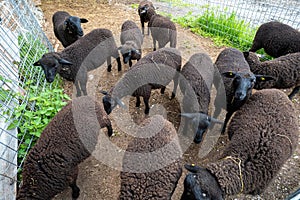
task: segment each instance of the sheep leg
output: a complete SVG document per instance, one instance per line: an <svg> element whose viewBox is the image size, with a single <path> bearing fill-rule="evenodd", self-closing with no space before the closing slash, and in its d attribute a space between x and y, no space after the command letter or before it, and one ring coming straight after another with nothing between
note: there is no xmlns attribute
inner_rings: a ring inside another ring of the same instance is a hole
<svg viewBox="0 0 300 200"><path fill-rule="evenodd" d="M148 23L148 31L147 29L148 32L147 34L149 37L150 33L150 28Z"/></svg>
<svg viewBox="0 0 300 200"><path fill-rule="evenodd" d="M133 60L129 59L129 67L133 66L132 65L132 61Z"/></svg>
<svg viewBox="0 0 300 200"><path fill-rule="evenodd" d="M234 112L227 112L224 122L223 127L221 133L222 134L224 134L225 133L227 124L233 113Z"/></svg>
<svg viewBox="0 0 300 200"><path fill-rule="evenodd" d="M141 20L142 32L143 36L144 34L144 22L145 21ZM149 32L148 31L148 33L149 33Z"/></svg>
<svg viewBox="0 0 300 200"><path fill-rule="evenodd" d="M140 96L136 96L136 107L140 107L141 100L140 102Z"/></svg>
<svg viewBox="0 0 300 200"><path fill-rule="evenodd" d="M156 51L156 41L153 37L153 51Z"/></svg>
<svg viewBox="0 0 300 200"><path fill-rule="evenodd" d="M112 67L111 62L111 56L108 56L107 59L107 71L110 72L111 72Z"/></svg>
<svg viewBox="0 0 300 200"><path fill-rule="evenodd" d="M113 133L113 130L111 125L108 125L107 128L108 136L111 137Z"/></svg>
<svg viewBox="0 0 300 200"><path fill-rule="evenodd" d="M76 166L73 171L72 174L71 178L70 176L71 180L69 182L69 186L71 187L72 191L72 196L73 200L75 200L79 197L80 193L80 190L76 183L77 178L78 174L78 167Z"/></svg>
<svg viewBox="0 0 300 200"><path fill-rule="evenodd" d="M165 92L166 87L164 85L161 89L161 94L164 94Z"/></svg>
<svg viewBox="0 0 300 200"><path fill-rule="evenodd" d="M81 90L79 86L79 80L77 80L75 81L76 93L76 97L80 97L81 95Z"/></svg>
<svg viewBox="0 0 300 200"><path fill-rule="evenodd" d="M149 102L149 98L145 97L143 97L144 102L145 106L145 114L148 115L150 110Z"/></svg>
<svg viewBox="0 0 300 200"><path fill-rule="evenodd" d="M291 101L295 95L299 92L300 88L300 86L296 86L293 90L288 96Z"/></svg>
<svg viewBox="0 0 300 200"><path fill-rule="evenodd" d="M179 75L179 71L176 71L176 72L175 76L173 80L174 82L174 86L172 94L171 99L175 98L176 93L178 85Z"/></svg>

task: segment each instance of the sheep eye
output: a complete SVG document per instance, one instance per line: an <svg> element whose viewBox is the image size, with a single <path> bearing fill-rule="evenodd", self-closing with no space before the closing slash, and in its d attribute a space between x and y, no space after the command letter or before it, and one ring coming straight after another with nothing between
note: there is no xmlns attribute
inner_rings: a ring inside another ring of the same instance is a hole
<svg viewBox="0 0 300 200"><path fill-rule="evenodd" d="M202 193L203 198L204 197L207 197L207 194L206 193Z"/></svg>

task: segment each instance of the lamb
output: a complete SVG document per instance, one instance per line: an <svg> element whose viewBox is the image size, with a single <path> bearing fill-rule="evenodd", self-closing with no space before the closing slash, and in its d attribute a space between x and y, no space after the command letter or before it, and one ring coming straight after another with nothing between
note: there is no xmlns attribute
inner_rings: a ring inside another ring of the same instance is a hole
<svg viewBox="0 0 300 200"><path fill-rule="evenodd" d="M111 136L113 132L110 121L102 106L89 96L83 96L74 99L59 111L43 131L35 146L31 149L25 160L22 174L23 182L20 187L18 192L17 199L51 199L57 194L63 191L69 186L72 188L72 195L73 199L77 199L81 191L76 184L78 169L78 165L88 157L90 156L95 147L100 128L107 127L108 136Z"/></svg>
<svg viewBox="0 0 300 200"><path fill-rule="evenodd" d="M179 73L181 68L181 56L179 51L174 48L170 48L166 47L154 52L149 53L141 59L127 71L127 72L110 92L101 91L105 95L103 98L103 104L106 105L105 109L108 115L112 110L118 104L117 99L120 103L120 99L127 95L131 95L136 97L136 107L139 107L141 102L139 97L143 97L144 102L145 106L145 115L149 114L150 107L149 105L149 101L152 89L161 89L161 93L164 94L165 88L173 79L174 83L174 88L172 94L171 99L175 97L176 91L178 84Z"/></svg>
<svg viewBox="0 0 300 200"><path fill-rule="evenodd" d="M181 199L202 199L199 197L204 196L208 199L222 200L224 195L232 195L240 193L255 195L261 194L276 175L286 161L292 154L297 145L299 132L297 115L292 103L284 93L277 89L265 89L255 92L249 99L235 114L228 127L228 133L230 136L230 141L226 147L223 154L223 158L213 163L209 163L205 168L197 166L186 165L186 168L192 173L186 177L184 192Z"/></svg>
<svg viewBox="0 0 300 200"><path fill-rule="evenodd" d="M142 51L141 47L143 42L143 37L142 33L138 27L133 21L129 20L126 20L122 25L120 39L122 46L119 47L119 51L120 49L122 56L123 54L123 62L126 64L129 60L129 65L131 68L132 64L132 60L139 60L142 56Z"/></svg>
<svg viewBox="0 0 300 200"><path fill-rule="evenodd" d="M77 96L81 96L81 89L83 94L83 95L87 95L86 87L87 81L87 72L95 69L102 65L107 59L107 71L110 72L111 70L111 56L117 60L118 66L118 71L122 70L121 69L121 63L118 51L113 35L111 31L107 29L95 29L66 48L60 52L52 52L44 54L44 56L32 65L36 66L40 66L43 68L46 79L50 83L54 81L55 76L57 73L61 76L67 80L75 83L76 88L77 92Z"/></svg>
<svg viewBox="0 0 300 200"><path fill-rule="evenodd" d="M192 120L193 125L197 126L195 135L194 140L195 143L201 143L203 135L207 128L210 126L211 122L217 123L221 123L221 122L211 117L207 117L210 101L210 91L212 86L214 75L214 65L211 59L207 54L203 53L196 53L190 57L189 61L184 65L181 71L182 76L180 80L179 85L181 90L184 95L182 102L183 106L183 113L180 115ZM185 135L188 131L188 124L190 120L186 120L184 124L183 132Z"/></svg>
<svg viewBox="0 0 300 200"><path fill-rule="evenodd" d="M121 180L121 184L119 200L136 199L144 199L142 200L156 199L171 200L172 195L174 192L182 173L182 151L178 139L177 133L173 125L168 121L159 115L155 115L146 119L139 128L137 132L138 134L142 133L143 137L135 138L130 142L124 155L122 169L120 176Z"/></svg>
<svg viewBox="0 0 300 200"><path fill-rule="evenodd" d="M144 24L149 22L151 18L152 14L153 16L153 10L155 13L155 9L152 2L145 0L141 1L138 7L138 13L140 17L140 20L142 28L142 33L144 36ZM148 36L149 34L149 23L148 25ZM150 7L150 11L148 13L148 11Z"/></svg>
<svg viewBox="0 0 300 200"><path fill-rule="evenodd" d="M266 23L262 24L258 29L254 38L252 46L249 51L254 52L264 47L265 52L269 55L275 58L291 53L300 52L300 32L292 27L286 24L275 21L273 21Z"/></svg>
<svg viewBox="0 0 300 200"><path fill-rule="evenodd" d="M289 95L290 100L299 92L300 88L300 52L288 54L269 61L261 62L255 53L251 52L244 52L244 55L249 65L252 72L267 75L274 77L274 80L263 82L255 85L254 89L262 89L271 88L284 89L294 87L293 91Z"/></svg>
<svg viewBox="0 0 300 200"><path fill-rule="evenodd" d="M215 63L219 71L222 76L222 80L218 83L217 84L218 90L217 97L218 101L215 101L215 108L214 117L217 118L221 111L222 106L218 104L223 102L219 101L224 96L226 96L226 107L227 113L224 122L222 133L225 133L227 123L234 112L242 106L252 94L252 90L255 84L261 81L265 81L272 80L272 77L254 74L250 70L250 68L244 57L243 53L237 49L233 48L226 48L219 54ZM224 89L223 90L222 85L221 81L223 81L224 85Z"/></svg>
<svg viewBox="0 0 300 200"><path fill-rule="evenodd" d="M151 16L148 26L150 27L152 39L153 39L153 51L157 50L156 49L156 41L158 41L158 45L160 49L161 48L165 47L168 42L170 42L170 47L175 48L176 48L177 40L177 33L175 24L168 18L160 15L155 13ZM147 11L149 12L152 10L150 9Z"/></svg>
<svg viewBox="0 0 300 200"><path fill-rule="evenodd" d="M76 16L71 16L68 12L64 11L58 11L53 14L52 19L54 32L57 39L61 42L64 47L66 47L70 45L76 41L78 39L84 35L83 31L81 27L81 23L86 23L89 21L88 20L84 18L80 18Z"/></svg>

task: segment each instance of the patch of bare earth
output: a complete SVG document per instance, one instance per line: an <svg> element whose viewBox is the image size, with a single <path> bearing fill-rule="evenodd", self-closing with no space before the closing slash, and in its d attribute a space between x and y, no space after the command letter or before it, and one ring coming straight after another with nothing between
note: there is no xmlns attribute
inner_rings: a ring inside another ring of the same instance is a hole
<svg viewBox="0 0 300 200"><path fill-rule="evenodd" d="M104 200L117 199L119 194L120 182L119 176L121 164L122 154L132 137L124 132L125 128L141 121L144 117L144 107L143 102L140 108L135 108L135 99L129 98L129 115L120 109L115 109L111 115L115 136L110 139L110 143L117 147L116 151L112 152L103 145L99 144L94 154L80 165L78 181L81 192L79 199L102 199ZM86 18L90 21L82 25L86 34L96 28L106 28L112 30L118 45L121 26L124 21L129 19L134 21L140 26L139 18L137 11L129 6L130 3L136 3L139 1L126 1L127 5L121 4L113 4L115 5L104 4L99 1L59 1L41 0L40 6L44 12L45 22L43 26L46 34L55 48L59 51L63 49L59 41L55 38L51 19L54 12L61 10L68 11L70 14ZM239 195L228 197L226 199L264 199L268 200L279 199L283 199L300 185L300 163L299 158L300 152L299 147L284 166L278 175L263 194L259 196L251 196ZM195 163L200 165L204 165L217 159L227 142L227 137L223 136L219 137L219 131L220 127L217 127L205 136L205 143L201 145L190 144L189 148L184 151L184 163ZM210 39L198 36L178 26L178 43L177 47L181 52L183 56L183 64L193 54L197 52L205 52L209 54L214 62L219 52L224 48L216 47ZM96 96L99 102L101 102L102 95L97 91L101 90L109 90L121 77L128 69L128 65L123 65L123 71L118 73L116 63L114 60L112 72L108 73L104 66L89 73L88 93ZM150 105L155 105L151 110L150 116L155 113L163 114L168 120L172 122L178 131L181 127L181 122L178 113L180 113L180 91L176 99L170 100L169 98L171 93L168 89L165 95L161 95L159 91L153 91L151 97ZM185 169L172 199L179 199L183 189L183 180L187 172ZM152 50L152 38L145 35L143 47L143 55ZM64 80L64 88L66 93L72 96L73 90L73 84ZM58 195L55 199L71 199L71 190L69 189ZM123 124L114 119L123 117L128 115L130 123ZM299 116L300 100L299 102L299 94L294 101ZM179 135L183 147L186 140L183 136ZM210 152L203 151L203 147L212 147ZM99 140L103 139L105 132L99 136ZM224 111L220 118L224 120ZM113 167L106 163L115 163ZM213 112L213 107L210 108L211 112Z"/></svg>

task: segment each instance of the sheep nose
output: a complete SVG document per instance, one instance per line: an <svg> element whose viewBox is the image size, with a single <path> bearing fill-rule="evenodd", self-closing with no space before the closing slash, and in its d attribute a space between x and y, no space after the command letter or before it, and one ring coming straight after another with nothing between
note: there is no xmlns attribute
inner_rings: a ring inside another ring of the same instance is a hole
<svg viewBox="0 0 300 200"><path fill-rule="evenodd" d="M236 92L235 95L235 99L239 100L243 100L246 96L244 92Z"/></svg>

